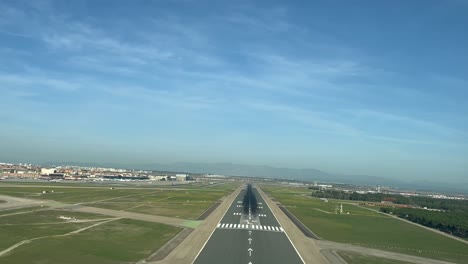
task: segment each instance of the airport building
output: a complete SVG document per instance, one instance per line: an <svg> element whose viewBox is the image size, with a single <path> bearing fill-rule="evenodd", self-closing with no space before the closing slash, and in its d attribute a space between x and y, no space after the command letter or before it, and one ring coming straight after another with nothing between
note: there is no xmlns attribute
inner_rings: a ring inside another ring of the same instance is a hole
<svg viewBox="0 0 468 264"><path fill-rule="evenodd" d="M54 168L42 168L41 170L41 174L44 175L48 175L56 173L56 169Z"/></svg>
<svg viewBox="0 0 468 264"><path fill-rule="evenodd" d="M176 174L175 179L176 177L176 181L180 182L185 181L187 181L188 175L186 174Z"/></svg>

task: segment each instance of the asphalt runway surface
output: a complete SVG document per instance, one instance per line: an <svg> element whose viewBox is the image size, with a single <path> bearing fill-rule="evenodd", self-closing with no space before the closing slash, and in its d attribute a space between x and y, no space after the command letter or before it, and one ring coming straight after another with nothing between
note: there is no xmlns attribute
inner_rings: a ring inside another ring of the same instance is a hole
<svg viewBox="0 0 468 264"><path fill-rule="evenodd" d="M246 191L242 190L231 205L194 262L196 264L212 264L216 263L231 264L282 264L286 263L291 264L300 264L304 263L282 228L268 206L258 192L256 188L253 188L258 204L258 217L252 217L251 224L246 224L247 215L243 215L242 201Z"/></svg>

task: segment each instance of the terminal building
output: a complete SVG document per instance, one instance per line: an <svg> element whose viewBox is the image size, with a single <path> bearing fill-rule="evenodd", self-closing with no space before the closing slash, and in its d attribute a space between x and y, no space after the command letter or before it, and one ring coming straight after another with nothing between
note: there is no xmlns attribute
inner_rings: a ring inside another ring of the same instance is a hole
<svg viewBox="0 0 468 264"><path fill-rule="evenodd" d="M42 168L41 171L41 175L45 175L49 176L48 175L56 173L56 169L54 168Z"/></svg>

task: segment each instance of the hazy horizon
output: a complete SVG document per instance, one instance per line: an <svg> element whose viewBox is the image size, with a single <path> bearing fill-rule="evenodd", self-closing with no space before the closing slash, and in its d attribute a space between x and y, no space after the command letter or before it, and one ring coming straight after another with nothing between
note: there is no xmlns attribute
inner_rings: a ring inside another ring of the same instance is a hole
<svg viewBox="0 0 468 264"><path fill-rule="evenodd" d="M405 180L423 180L455 182L467 182L468 161L468 33L468 1L385 2L363 1L361 5L349 2L333 2L241 1L237 2L205 1L132 2L120 1L1 1L0 7L0 97L2 101L0 139L0 162L67 162L132 164L185 162L204 163L229 163L291 168L312 168L336 174L377 176Z"/></svg>

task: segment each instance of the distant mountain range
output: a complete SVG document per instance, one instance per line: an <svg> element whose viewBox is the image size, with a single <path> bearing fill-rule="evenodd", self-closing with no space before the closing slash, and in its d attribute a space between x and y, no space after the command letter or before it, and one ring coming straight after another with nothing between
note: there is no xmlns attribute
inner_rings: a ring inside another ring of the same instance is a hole
<svg viewBox="0 0 468 264"><path fill-rule="evenodd" d="M97 167L106 167L162 171L216 174L231 176L238 176L257 177L283 179L305 181L313 181L375 186L380 185L396 188L409 189L425 191L437 191L461 193L468 193L468 183L462 183L452 184L450 183L439 183L428 181L416 181L410 182L382 177L362 175L351 175L333 174L312 168L306 169L279 168L270 166L252 165L225 163L202 163L180 162L165 164L144 164L129 166L124 166L121 164L101 163L103 164L93 163L80 163L74 162L64 163L48 163L43 165L47 166L58 165L88 166Z"/></svg>

